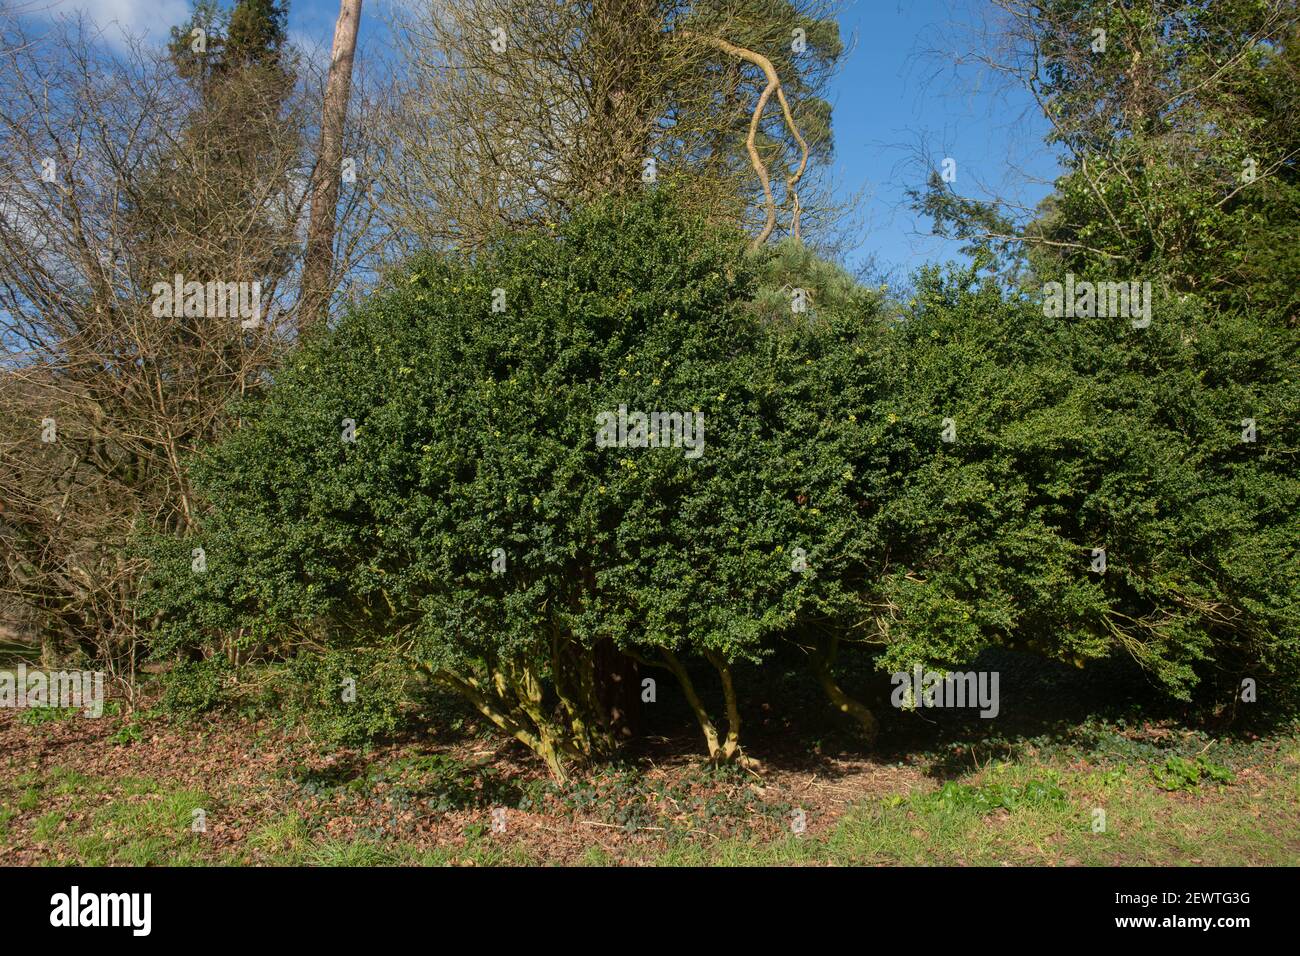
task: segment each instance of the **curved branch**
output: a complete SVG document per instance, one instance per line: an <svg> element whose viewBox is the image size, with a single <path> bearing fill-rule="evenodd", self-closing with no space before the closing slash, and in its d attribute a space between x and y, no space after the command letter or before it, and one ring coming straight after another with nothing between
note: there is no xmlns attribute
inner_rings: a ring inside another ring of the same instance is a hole
<svg viewBox="0 0 1300 956"><path fill-rule="evenodd" d="M792 222L792 233L796 242L800 241L800 219L801 209L797 192L795 188L806 169L809 156L809 149L794 121L792 112L782 86L778 84L776 90L787 126L801 148L801 160L793 175L787 178L786 188L793 201Z"/></svg>
<svg viewBox="0 0 1300 956"><path fill-rule="evenodd" d="M802 150L801 160L796 170L786 181L786 188L793 201L792 225L794 238L798 241L800 237L799 221L801 209L795 188L805 172L809 156L808 146L797 127L781 82L771 61L763 55L714 36L704 36L687 31L678 31L680 36L696 39L729 55L742 59L759 67L767 78L767 83L754 109L746 142L746 147L764 193L766 212L765 226L750 244L753 250L766 242L774 228L776 219L776 209L768 171L758 154L756 139L762 115L774 90L782 109L785 123Z"/></svg>

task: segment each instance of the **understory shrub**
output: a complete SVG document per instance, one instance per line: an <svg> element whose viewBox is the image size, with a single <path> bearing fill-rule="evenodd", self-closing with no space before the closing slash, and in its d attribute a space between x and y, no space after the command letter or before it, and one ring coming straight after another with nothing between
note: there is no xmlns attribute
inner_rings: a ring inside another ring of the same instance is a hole
<svg viewBox="0 0 1300 956"><path fill-rule="evenodd" d="M285 711L288 717L302 722L325 743L345 746L364 744L376 738L391 735L402 726L402 709L411 696L412 675L410 667L387 647L358 649L328 648L320 653L299 655L292 660L286 676Z"/></svg>
<svg viewBox="0 0 1300 956"><path fill-rule="evenodd" d="M210 505L201 533L186 542L156 542L145 613L159 616L154 645L163 655L238 632L245 643L388 649L467 699L498 727L532 747L560 777L566 764L609 753L616 745L600 702L592 651L602 639L681 684L714 760L742 760L735 661L762 661L775 644L805 624L832 631L860 617L860 573L868 555L850 495L853 422L826 418L822 361L853 342L832 320L774 322L751 308L756 265L739 234L680 215L666 194L633 203L597 204L550 236L538 233L507 238L473 259L426 255L331 331L303 345L263 400L239 408L243 427L192 465L196 487ZM640 414L666 413L665 447L618 446L617 421ZM727 727L711 713L714 688L696 687L685 661L705 660L717 676Z"/></svg>
<svg viewBox="0 0 1300 956"><path fill-rule="evenodd" d="M867 414L875 428L856 463L857 490L876 550L869 575L883 669L960 665L995 643L1078 664L1113 654L1128 654L1151 675L1154 692L1191 700L1199 689L1220 703L1245 693L1244 680L1275 701L1294 697L1300 653L1300 477L1300 388L1296 334L1250 315L1217 313L1190 297L1156 295L1149 327L1124 317L1048 318L1039 298L1010 296L969 269L923 272L914 302L887 335L875 368L878 400Z"/></svg>
<svg viewBox="0 0 1300 956"><path fill-rule="evenodd" d="M226 657L214 656L200 661L181 661L163 675L161 682L163 690L160 705L166 713L183 720L195 719L218 707L225 698L226 684L232 673Z"/></svg>
<svg viewBox="0 0 1300 956"><path fill-rule="evenodd" d="M307 656L297 666L329 737L341 740L391 728L402 685L393 668L412 667L466 699L496 726L533 749L561 779L570 765L608 756L617 748L594 654L606 642L641 663L646 701L656 679L675 678L715 761L743 761L736 663L766 661L778 647L804 654L830 701L872 737L876 718L836 676L837 651L848 641L866 645L883 671L954 670L996 645L1074 664L1127 654L1149 674L1153 694L1236 700L1245 680L1275 701L1294 695L1300 650L1300 483L1295 466L1300 408L1295 330L1156 290L1149 326L1121 318L1050 318L1037 296L1010 293L971 269L923 270L912 303L889 308L824 263L795 287L804 254L784 246L768 259L745 253L743 235L682 215L666 193L595 204L557 230L506 237L476 256L423 255L330 330L307 340L264 396L238 407L243 426L191 464L206 510L197 535L155 542L145 603L159 656L229 646L256 656ZM662 447L637 444L638 413L664 426ZM340 683L355 676L356 702L342 701Z"/></svg>

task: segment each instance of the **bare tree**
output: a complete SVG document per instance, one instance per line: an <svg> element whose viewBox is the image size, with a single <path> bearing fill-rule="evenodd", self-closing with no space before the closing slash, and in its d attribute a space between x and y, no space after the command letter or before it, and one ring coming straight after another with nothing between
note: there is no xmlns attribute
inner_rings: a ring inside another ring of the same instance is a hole
<svg viewBox="0 0 1300 956"><path fill-rule="evenodd" d="M148 534L186 535L203 513L189 485L186 458L236 425L231 403L264 387L293 340L307 188L312 169L306 144L321 101L311 65L286 50L285 59L217 67L211 46L181 30L168 52L136 43L118 54L83 17L29 35L17 19L0 24L0 254L0 619L26 623L44 635L49 657L85 652L129 683L144 622L135 619L134 604L143 563L134 544ZM364 187L341 196L335 276L351 273L371 246L373 205Z"/></svg>
<svg viewBox="0 0 1300 956"><path fill-rule="evenodd" d="M815 220L830 207L824 177L810 166L830 152L829 106L819 97L842 47L828 8L818 0L715 1L680 4L672 0L410 0L398 12L394 31L404 69L392 114L384 125L386 162L380 178L391 222L413 247L474 247L495 230L556 222L591 197L663 181L673 183L685 200L715 217L752 226L757 244L780 235L799 235L810 208Z"/></svg>

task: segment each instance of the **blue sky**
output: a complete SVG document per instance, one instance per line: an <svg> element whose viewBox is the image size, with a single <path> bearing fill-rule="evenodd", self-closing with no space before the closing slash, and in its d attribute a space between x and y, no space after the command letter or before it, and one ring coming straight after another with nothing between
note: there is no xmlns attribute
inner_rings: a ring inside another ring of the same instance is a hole
<svg viewBox="0 0 1300 956"><path fill-rule="evenodd" d="M969 50L973 33L991 13L987 0L858 0L848 3L839 17L842 35L851 46L832 94L836 150L835 173L842 197L866 190L856 207L863 221L862 243L853 257L860 261L874 253L882 270L908 272L927 261L956 258L956 244L929 235L929 224L905 208L904 189L924 181L927 171L923 156L936 168L946 157L956 160L955 190L969 196L997 195L1032 206L1047 194L1058 169L1053 154L1042 144L1047 125L1032 100L1020 90L998 89L989 76L967 69L954 71L952 53Z"/></svg>
<svg viewBox="0 0 1300 956"><path fill-rule="evenodd" d="M966 195L994 194L1032 205L1045 195L1057 170L1053 157L1042 145L1045 122L1022 92L997 88L987 75L953 69L948 53L969 48L972 31L991 13L988 0L847 0L839 16L842 34L850 48L832 90L837 153L832 172L841 201L851 205L857 227L855 245L845 255L853 267L874 258L878 271L900 278L925 262L957 257L954 245L929 235L928 225L904 206L904 189L925 179L923 156L936 166L947 156L957 161L955 189ZM160 37L184 16L189 0L53 0L53 10L84 9L102 22L115 21L134 31ZM296 43L328 49L338 11L338 0L290 0L290 32ZM361 46L382 45L387 0L365 0Z"/></svg>

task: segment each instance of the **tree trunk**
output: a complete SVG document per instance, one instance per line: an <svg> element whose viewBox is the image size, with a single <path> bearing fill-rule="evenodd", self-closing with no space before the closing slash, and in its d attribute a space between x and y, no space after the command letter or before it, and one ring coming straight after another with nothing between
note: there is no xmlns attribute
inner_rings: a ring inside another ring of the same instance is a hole
<svg viewBox="0 0 1300 956"><path fill-rule="evenodd" d="M814 649L811 656L814 672L826 696L838 711L847 715L856 721L868 745L874 745L879 731L877 721L869 708L843 691L834 677L833 665L838 647L838 639L832 639L829 649L819 646Z"/></svg>
<svg viewBox="0 0 1300 956"><path fill-rule="evenodd" d="M625 194L641 185L644 161L649 159L648 144L653 118L645 114L646 104L641 98L648 75L653 72L662 39L658 5L652 0L593 0L591 11L591 34L586 41L600 52L598 73L593 79L596 156L590 157L592 178L600 193Z"/></svg>
<svg viewBox="0 0 1300 956"><path fill-rule="evenodd" d="M331 61L323 105L320 142L314 178L307 243L304 261L298 324L300 334L327 314L333 258L333 245L336 211L339 196L345 124L362 0L342 0L334 36Z"/></svg>
<svg viewBox="0 0 1300 956"><path fill-rule="evenodd" d="M609 639L598 641L593 651L597 696L612 735L616 741L631 739L641 733L641 690L638 665L635 660L620 652Z"/></svg>

